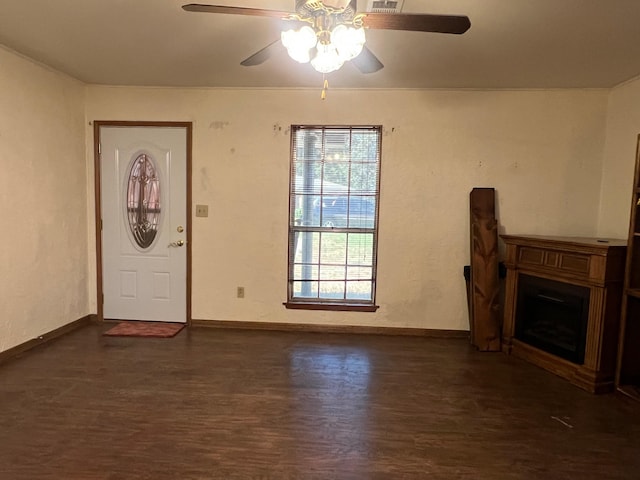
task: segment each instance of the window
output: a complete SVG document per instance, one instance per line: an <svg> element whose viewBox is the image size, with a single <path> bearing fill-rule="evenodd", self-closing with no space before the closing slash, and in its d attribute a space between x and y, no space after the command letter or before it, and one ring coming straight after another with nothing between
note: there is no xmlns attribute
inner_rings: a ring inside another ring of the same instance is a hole
<svg viewBox="0 0 640 480"><path fill-rule="evenodd" d="M376 257L379 193L379 174L381 143L381 127L342 127L292 126L290 197L288 298L287 308L314 308L375 311Z"/></svg>

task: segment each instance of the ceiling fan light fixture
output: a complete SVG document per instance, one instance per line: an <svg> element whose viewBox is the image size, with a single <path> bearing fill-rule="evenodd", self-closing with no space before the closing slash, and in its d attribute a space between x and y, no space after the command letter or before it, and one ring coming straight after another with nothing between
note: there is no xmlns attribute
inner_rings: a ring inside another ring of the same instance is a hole
<svg viewBox="0 0 640 480"><path fill-rule="evenodd" d="M310 50L317 45L317 36L314 30L309 26L305 26L298 30L288 30L281 33L282 44L285 46L290 57L300 63L307 63L311 60Z"/></svg>
<svg viewBox="0 0 640 480"><path fill-rule="evenodd" d="M311 63L314 69L321 73L329 73L339 69L345 62L358 56L363 49L365 41L364 28L356 28L343 24L338 24L332 31L315 29L310 26L304 26L298 30L286 30L281 33L281 40L291 58L300 63Z"/></svg>
<svg viewBox="0 0 640 480"><path fill-rule="evenodd" d="M334 28L331 34L331 42L336 48L341 58L345 61L351 60L359 55L362 51L366 40L365 33L363 28L356 28L341 24Z"/></svg>

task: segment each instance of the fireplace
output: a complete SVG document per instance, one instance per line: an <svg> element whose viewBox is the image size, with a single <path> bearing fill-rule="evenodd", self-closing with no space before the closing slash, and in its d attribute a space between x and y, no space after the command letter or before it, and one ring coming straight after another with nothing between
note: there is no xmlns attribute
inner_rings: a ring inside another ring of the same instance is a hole
<svg viewBox="0 0 640 480"><path fill-rule="evenodd" d="M515 338L523 342L577 364L584 363L585 345L588 319L589 289L585 287L523 274L519 278L518 296L516 308Z"/></svg>
<svg viewBox="0 0 640 480"><path fill-rule="evenodd" d="M588 391L598 393L613 390L614 382L626 241L608 239L532 236L501 235L506 247L505 264L507 268L502 346L504 352L528 361L560 376Z"/></svg>

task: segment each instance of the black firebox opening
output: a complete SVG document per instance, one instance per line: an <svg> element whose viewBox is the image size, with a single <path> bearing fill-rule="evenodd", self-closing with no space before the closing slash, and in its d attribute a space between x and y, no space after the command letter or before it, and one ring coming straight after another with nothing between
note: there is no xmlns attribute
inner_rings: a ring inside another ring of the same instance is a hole
<svg viewBox="0 0 640 480"><path fill-rule="evenodd" d="M577 364L582 364L584 360L589 300L589 288L522 274L518 278L518 294L516 310L515 338L542 350Z"/></svg>

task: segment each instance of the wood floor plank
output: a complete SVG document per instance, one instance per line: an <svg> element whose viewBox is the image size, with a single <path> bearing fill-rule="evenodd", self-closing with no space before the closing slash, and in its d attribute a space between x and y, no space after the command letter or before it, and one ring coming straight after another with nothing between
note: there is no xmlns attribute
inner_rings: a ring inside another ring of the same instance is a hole
<svg viewBox="0 0 640 480"><path fill-rule="evenodd" d="M640 412L637 404L615 395L591 395L539 368L500 353L478 353L463 339L450 339L191 328L170 339L102 337L103 325L89 325L58 340L42 346L0 367L0 480L42 479L99 480L140 479L514 479L637 479L640 466Z"/></svg>

